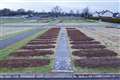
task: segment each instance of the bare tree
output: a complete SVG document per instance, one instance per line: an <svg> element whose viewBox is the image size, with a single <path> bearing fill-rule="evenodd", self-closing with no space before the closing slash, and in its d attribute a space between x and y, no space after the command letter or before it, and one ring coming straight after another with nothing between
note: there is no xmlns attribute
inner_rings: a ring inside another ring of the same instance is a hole
<svg viewBox="0 0 120 80"><path fill-rule="evenodd" d="M82 17L86 17L85 18L92 16L90 13L89 8L87 7L83 9L82 13Z"/></svg>
<svg viewBox="0 0 120 80"><path fill-rule="evenodd" d="M62 10L59 6L55 6L52 10L53 13L61 13L62 11Z"/></svg>
<svg viewBox="0 0 120 80"><path fill-rule="evenodd" d="M74 13L74 11L72 10L70 10L69 14L73 15Z"/></svg>
<svg viewBox="0 0 120 80"><path fill-rule="evenodd" d="M80 14L79 10L76 10L76 14L80 15L78 14Z"/></svg>
<svg viewBox="0 0 120 80"><path fill-rule="evenodd" d="M55 6L51 11L53 15L54 13L54 16L58 17L58 14L59 16L62 12L62 10L59 6Z"/></svg>

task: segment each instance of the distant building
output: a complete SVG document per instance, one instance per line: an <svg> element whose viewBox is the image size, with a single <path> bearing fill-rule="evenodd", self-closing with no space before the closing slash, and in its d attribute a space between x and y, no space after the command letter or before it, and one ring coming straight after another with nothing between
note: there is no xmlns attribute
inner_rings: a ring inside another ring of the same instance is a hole
<svg viewBox="0 0 120 80"><path fill-rule="evenodd" d="M102 16L105 17L113 17L113 13L109 11L104 11L106 12L103 12Z"/></svg>
<svg viewBox="0 0 120 80"><path fill-rule="evenodd" d="M115 17L113 12L108 10L104 10L99 12L96 11L93 15L95 17L101 17L99 16L104 17L111 17L111 18Z"/></svg>
<svg viewBox="0 0 120 80"><path fill-rule="evenodd" d="M120 14L119 12L116 16L116 18L120 18Z"/></svg>
<svg viewBox="0 0 120 80"><path fill-rule="evenodd" d="M102 16L102 12L99 12L95 11L97 12L93 13L93 17L101 17Z"/></svg>

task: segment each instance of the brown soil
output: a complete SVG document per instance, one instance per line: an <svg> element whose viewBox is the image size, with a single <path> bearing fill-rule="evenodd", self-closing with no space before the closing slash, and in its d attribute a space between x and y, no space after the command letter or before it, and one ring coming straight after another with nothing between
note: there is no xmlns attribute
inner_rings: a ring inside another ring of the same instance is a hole
<svg viewBox="0 0 120 80"><path fill-rule="evenodd" d="M19 68L24 67L22 68L27 67L36 67L48 65L50 62L50 60L44 59L45 60L41 59L12 59L8 60L0 60L0 67L4 68L2 67L6 68L4 67L9 68Z"/></svg>

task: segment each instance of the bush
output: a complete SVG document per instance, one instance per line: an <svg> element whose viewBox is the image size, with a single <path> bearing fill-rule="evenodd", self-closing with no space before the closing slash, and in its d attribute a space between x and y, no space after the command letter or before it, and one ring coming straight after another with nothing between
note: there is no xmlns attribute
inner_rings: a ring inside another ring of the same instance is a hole
<svg viewBox="0 0 120 80"><path fill-rule="evenodd" d="M120 23L120 18L116 18L106 17L92 17L89 19L97 20L101 19L102 21L114 23Z"/></svg>

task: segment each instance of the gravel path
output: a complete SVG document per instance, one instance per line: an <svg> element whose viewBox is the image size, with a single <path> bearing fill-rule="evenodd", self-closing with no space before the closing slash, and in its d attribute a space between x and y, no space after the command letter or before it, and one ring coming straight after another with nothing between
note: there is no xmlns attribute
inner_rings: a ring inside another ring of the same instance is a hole
<svg viewBox="0 0 120 80"><path fill-rule="evenodd" d="M27 37L28 37L34 34L40 30L36 30L35 28L35 30L23 32L23 33L17 35L4 40L0 40L0 49L6 48L6 47L15 43L26 38Z"/></svg>
<svg viewBox="0 0 120 80"><path fill-rule="evenodd" d="M54 70L58 71L57 70L59 71L64 70L70 71L72 69L71 66L70 53L67 40L68 40L68 38L65 28L61 28L61 32L60 30L58 45L56 50L55 63Z"/></svg>

